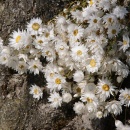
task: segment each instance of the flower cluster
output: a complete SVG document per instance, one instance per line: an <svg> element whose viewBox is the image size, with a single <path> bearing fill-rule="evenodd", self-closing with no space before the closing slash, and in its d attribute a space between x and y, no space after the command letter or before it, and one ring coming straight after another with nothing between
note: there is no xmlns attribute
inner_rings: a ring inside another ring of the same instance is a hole
<svg viewBox="0 0 130 130"><path fill-rule="evenodd" d="M77 2L77 4L73 5L71 9L64 9L64 11L53 20L47 24L43 24L41 18L33 18L29 23L28 21L26 30L22 30L14 31L11 35L9 41L8 46L4 46L2 40L0 40L0 64L4 65L13 69L22 74L27 72L34 73L34 76L40 72L44 73L47 82L46 86L50 93L50 97L48 99L52 107L56 108L60 106L64 102L68 103L76 98L80 100L75 103L73 109L78 114L82 114L86 112L90 113L92 117L100 118L105 117L110 113L115 115L119 115L122 111L122 104L129 108L130 104L130 89L120 89L121 82L127 77L129 73L130 59L130 54L129 49L130 43L129 34L125 18L128 12L124 6L118 5L117 0L91 0L86 2L86 6L81 6L81 2ZM33 94L33 97L38 99L42 98L42 90L37 85L32 85L30 93ZM41 57L45 58L47 62L46 66L42 65ZM115 97L118 93L120 98Z"/></svg>

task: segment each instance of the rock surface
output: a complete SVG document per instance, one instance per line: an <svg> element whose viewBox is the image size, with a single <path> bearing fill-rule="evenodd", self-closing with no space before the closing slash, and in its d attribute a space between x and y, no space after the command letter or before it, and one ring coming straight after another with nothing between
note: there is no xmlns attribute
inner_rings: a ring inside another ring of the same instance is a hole
<svg viewBox="0 0 130 130"><path fill-rule="evenodd" d="M105 119L99 120L89 120L88 115L82 116L76 116L74 112L72 103L68 104L63 104L61 108L57 109L51 108L47 102L48 95L45 90L43 94L44 95L43 99L39 101L33 99L31 95L29 95L29 89L30 85L35 83L41 87L45 87L45 80L43 75L38 76L30 75L20 75L9 69L7 69L0 65L0 130L114 130L115 126L114 125L114 121L112 117L109 117ZM0 0L0 35L4 40L5 45L8 41L8 37L13 30L17 30L19 28L25 28L26 24L31 18L36 17L40 17L45 22L51 19L57 14L73 0L17 0Z"/></svg>

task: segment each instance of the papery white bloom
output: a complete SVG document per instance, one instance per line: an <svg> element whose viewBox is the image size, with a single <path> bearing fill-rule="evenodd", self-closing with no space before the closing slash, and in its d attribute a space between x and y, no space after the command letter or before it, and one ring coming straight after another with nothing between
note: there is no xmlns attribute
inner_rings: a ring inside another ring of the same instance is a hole
<svg viewBox="0 0 130 130"><path fill-rule="evenodd" d="M6 54L4 54L0 56L0 64L7 66L9 65L10 55Z"/></svg>
<svg viewBox="0 0 130 130"><path fill-rule="evenodd" d="M43 33L42 32L42 20L39 18L35 18L31 19L29 23L27 25L27 29L30 33L31 35L35 35Z"/></svg>
<svg viewBox="0 0 130 130"><path fill-rule="evenodd" d="M102 0L104 1L99 1L99 5L98 3L99 8L103 8L104 11L109 11L110 7L111 9L110 0Z"/></svg>
<svg viewBox="0 0 130 130"><path fill-rule="evenodd" d="M123 19L126 15L128 12L125 7L121 6L116 6L113 10L113 14L117 16L117 18Z"/></svg>
<svg viewBox="0 0 130 130"><path fill-rule="evenodd" d="M26 38L24 34L26 32L22 31L21 32L18 28L18 31L14 31L11 35L11 38L9 38L9 46L14 48L15 49L19 50L20 49L24 46L25 41L23 40Z"/></svg>
<svg viewBox="0 0 130 130"><path fill-rule="evenodd" d="M48 26L43 28L43 35L41 36L44 36L45 41L48 42L51 40L53 40L54 36L54 31L53 27L54 29L53 24L51 24L49 25Z"/></svg>
<svg viewBox="0 0 130 130"><path fill-rule="evenodd" d="M105 27L107 27L108 29L108 27L113 25L114 24L118 23L117 17L113 14L111 13L109 14L107 14L103 16L103 22L105 23Z"/></svg>
<svg viewBox="0 0 130 130"><path fill-rule="evenodd" d="M108 26L108 32L107 30L108 38L112 39L110 38L112 38L118 35L118 34L120 30L119 25L115 24L111 26Z"/></svg>
<svg viewBox="0 0 130 130"><path fill-rule="evenodd" d="M44 38L43 36L36 36L36 38L33 43L36 48L38 49L42 49L47 43Z"/></svg>
<svg viewBox="0 0 130 130"><path fill-rule="evenodd" d="M130 126L128 125L123 125L123 123L121 121L117 120L115 122L115 126L117 127L116 130L130 130Z"/></svg>
<svg viewBox="0 0 130 130"><path fill-rule="evenodd" d="M73 110L74 108L75 113L80 114L82 114L84 111L85 107L83 103L81 102L76 102L74 105Z"/></svg>
<svg viewBox="0 0 130 130"><path fill-rule="evenodd" d="M73 59L73 60L77 61L81 61L85 59L85 57L87 54L87 48L83 45L79 45L75 46L71 49L72 51L71 55Z"/></svg>
<svg viewBox="0 0 130 130"><path fill-rule="evenodd" d="M97 110L97 106L93 105L95 104L90 103L88 104L86 104L87 111L92 114L93 112L94 114Z"/></svg>
<svg viewBox="0 0 130 130"><path fill-rule="evenodd" d="M122 88L120 91L119 99L122 105L128 106L129 108L130 104L130 89L125 88L124 91Z"/></svg>
<svg viewBox="0 0 130 130"><path fill-rule="evenodd" d="M1 55L5 54L6 55L10 55L11 53L11 48L7 46L2 46Z"/></svg>
<svg viewBox="0 0 130 130"><path fill-rule="evenodd" d="M122 82L123 78L122 76L118 76L117 78L117 82L120 83Z"/></svg>
<svg viewBox="0 0 130 130"><path fill-rule="evenodd" d="M43 50L42 49L42 54L45 58L46 56L47 61L52 62L56 59L56 54L54 48L49 46L45 46Z"/></svg>
<svg viewBox="0 0 130 130"><path fill-rule="evenodd" d="M121 114L122 110L122 107L120 102L115 100L112 101L107 103L108 104L104 107L108 110L108 112L115 114L113 115L117 115Z"/></svg>
<svg viewBox="0 0 130 130"><path fill-rule="evenodd" d="M84 74L81 70L77 70L73 75L74 81L79 82L81 82L84 78Z"/></svg>
<svg viewBox="0 0 130 130"><path fill-rule="evenodd" d="M117 120L115 120L115 125L119 130L119 128L122 129L123 127L123 123L121 121Z"/></svg>
<svg viewBox="0 0 130 130"><path fill-rule="evenodd" d="M92 56L89 60L88 58L88 63L86 67L88 72L95 73L93 72L97 72L101 64L100 65L101 60L99 56Z"/></svg>
<svg viewBox="0 0 130 130"><path fill-rule="evenodd" d="M83 22L84 19L81 11L77 10L76 11L72 11L71 14L74 20L75 18L77 22Z"/></svg>
<svg viewBox="0 0 130 130"><path fill-rule="evenodd" d="M35 98L39 100L41 97L42 99L43 93L40 87L36 85L32 85L30 88L30 94L34 95L33 96L33 98Z"/></svg>
<svg viewBox="0 0 130 130"><path fill-rule="evenodd" d="M28 68L31 73L34 73L34 75L39 74L40 71L42 71L42 67L43 69L42 64L40 61L41 60L36 59L38 60L33 60L29 61L28 65L29 63Z"/></svg>
<svg viewBox="0 0 130 130"><path fill-rule="evenodd" d="M74 39L76 42L76 40L81 38L83 36L84 30L81 26L78 26L74 24L70 24L68 27L68 34L70 39Z"/></svg>
<svg viewBox="0 0 130 130"><path fill-rule="evenodd" d="M95 28L95 29L100 27L100 22L101 18L96 15L92 15L91 17L90 15L90 18L88 22L89 23L89 27Z"/></svg>
<svg viewBox="0 0 130 130"><path fill-rule="evenodd" d="M54 93L50 93L50 97L49 95L48 101L52 104L49 104L54 108L59 108L57 107L61 106L62 101L62 97L58 94L60 93L55 92Z"/></svg>
<svg viewBox="0 0 130 130"><path fill-rule="evenodd" d="M16 69L20 75L21 74L28 72L27 71L27 69L28 67L25 61L19 61L17 67L16 65Z"/></svg>
<svg viewBox="0 0 130 130"><path fill-rule="evenodd" d="M66 102L67 103L71 101L72 99L72 95L69 93L63 93L62 98L63 98L63 102Z"/></svg>
<svg viewBox="0 0 130 130"><path fill-rule="evenodd" d="M96 96L94 96L96 95L91 92L86 92L82 94L80 100L84 101L82 102L87 102L87 104L94 104L96 107L98 104L98 100Z"/></svg>
<svg viewBox="0 0 130 130"><path fill-rule="evenodd" d="M51 91L55 90L54 91L56 90L60 90L63 86L64 88L64 86L66 82L65 77L62 76L58 74L55 74L52 80L50 80L47 84L47 89L48 87Z"/></svg>
<svg viewBox="0 0 130 130"><path fill-rule="evenodd" d="M104 79L100 80L99 78L99 81L97 85L97 94L98 94L100 99L103 101L105 101L109 96L110 98L110 94L113 95L113 91L114 92L116 87L112 85L112 84L108 79Z"/></svg>
<svg viewBox="0 0 130 130"><path fill-rule="evenodd" d="M119 44L121 47L120 46L119 50L123 50L124 53L130 46L130 40L128 36L129 35L123 35L123 41L121 42L119 42Z"/></svg>
<svg viewBox="0 0 130 130"><path fill-rule="evenodd" d="M87 6L86 8L83 8L82 14L84 18L84 20L89 20L89 17L93 14L98 11L98 9L94 7Z"/></svg>
<svg viewBox="0 0 130 130"><path fill-rule="evenodd" d="M103 115L102 111L99 111L96 113L96 117L100 119L104 116Z"/></svg>

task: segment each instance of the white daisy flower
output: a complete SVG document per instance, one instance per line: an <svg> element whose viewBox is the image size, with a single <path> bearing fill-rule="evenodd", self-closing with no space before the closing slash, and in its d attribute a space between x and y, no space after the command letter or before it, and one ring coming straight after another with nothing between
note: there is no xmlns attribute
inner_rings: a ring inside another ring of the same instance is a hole
<svg viewBox="0 0 130 130"><path fill-rule="evenodd" d="M125 88L124 91L122 88L120 91L119 99L122 105L124 105L128 107L130 106L130 89Z"/></svg>
<svg viewBox="0 0 130 130"><path fill-rule="evenodd" d="M84 30L81 26L78 26L74 24L70 24L68 27L68 32L69 38L75 41L78 39L79 39L83 36Z"/></svg>
<svg viewBox="0 0 130 130"><path fill-rule="evenodd" d="M76 102L74 105L73 110L74 110L76 114L82 114L84 112L85 108L84 104L81 102Z"/></svg>
<svg viewBox="0 0 130 130"><path fill-rule="evenodd" d="M118 23L117 17L113 14L112 13L108 14L107 12L107 14L103 16L103 22L104 22L106 26L104 27L107 27L108 29L108 27L113 25L114 24Z"/></svg>
<svg viewBox="0 0 130 130"><path fill-rule="evenodd" d="M63 102L66 102L67 103L71 101L72 99L72 95L69 93L63 93L62 98L63 98Z"/></svg>
<svg viewBox="0 0 130 130"><path fill-rule="evenodd" d="M84 78L84 74L81 70L77 70L73 75L73 80L77 82L81 82Z"/></svg>
<svg viewBox="0 0 130 130"><path fill-rule="evenodd" d="M54 48L49 46L45 46L43 50L42 49L42 54L45 58L46 56L47 61L52 62L56 59L56 54Z"/></svg>
<svg viewBox="0 0 130 130"><path fill-rule="evenodd" d="M71 54L73 60L75 61L79 61L79 62L85 59L87 55L87 51L88 51L86 47L83 45L76 45L78 46L74 46L71 50L72 51Z"/></svg>
<svg viewBox="0 0 130 130"><path fill-rule="evenodd" d="M99 81L97 85L97 93L99 97L102 101L105 101L109 96L110 98L110 94L113 95L113 91L114 92L116 87L112 85L112 84L108 79L104 79L100 80L99 78Z"/></svg>
<svg viewBox="0 0 130 130"><path fill-rule="evenodd" d="M25 61L19 61L17 66L16 67L16 72L17 70L19 74L22 74L27 72L27 69L28 67Z"/></svg>
<svg viewBox="0 0 130 130"><path fill-rule="evenodd" d="M92 114L96 112L97 110L97 106L96 106L92 103L87 103L86 106L88 112Z"/></svg>
<svg viewBox="0 0 130 130"><path fill-rule="evenodd" d="M8 43L10 47L12 47L17 50L21 49L24 45L25 40L24 42L25 35L23 34L26 32L22 31L21 32L18 28L18 31L14 31L11 35L11 38L9 38L9 43Z"/></svg>
<svg viewBox="0 0 130 130"><path fill-rule="evenodd" d="M115 24L117 25L113 24L112 26L108 26L108 32L107 30L108 38L112 39L110 38L112 38L118 35L118 34L120 30L119 25Z"/></svg>
<svg viewBox="0 0 130 130"><path fill-rule="evenodd" d="M45 41L50 42L48 41L53 40L54 36L54 32L53 25L48 25L48 26L43 28L43 34Z"/></svg>
<svg viewBox="0 0 130 130"><path fill-rule="evenodd" d="M100 119L104 116L103 115L102 111L97 111L96 116L99 120Z"/></svg>
<svg viewBox="0 0 130 130"><path fill-rule="evenodd" d="M69 52L68 53L69 46L64 42L60 40L61 41L57 41L55 44L55 49L58 54L60 57L61 58L65 57Z"/></svg>
<svg viewBox="0 0 130 130"><path fill-rule="evenodd" d="M109 11L111 7L110 2L110 0L102 0L104 1L99 1L98 5L99 7L100 8L101 8L105 11Z"/></svg>
<svg viewBox="0 0 130 130"><path fill-rule="evenodd" d="M59 90L64 87L64 86L66 82L65 77L62 76L58 74L55 74L52 80L47 83L47 88L49 88L51 92L52 91L55 90L53 91L58 90Z"/></svg>
<svg viewBox="0 0 130 130"><path fill-rule="evenodd" d="M41 72L43 67L41 62L37 59L38 60L33 60L29 61L28 65L29 63L28 68L31 73L34 73L34 75L39 74L40 70Z"/></svg>
<svg viewBox="0 0 130 130"><path fill-rule="evenodd" d="M130 46L130 40L128 36L129 35L123 35L123 41L121 42L119 42L119 44L121 47L120 46L119 50L123 50L124 53Z"/></svg>
<svg viewBox="0 0 130 130"><path fill-rule="evenodd" d="M77 10L75 11L71 11L71 14L74 20L75 18L77 22L83 22L84 20L82 13L82 11Z"/></svg>
<svg viewBox="0 0 130 130"><path fill-rule="evenodd" d="M98 100L96 96L94 96L96 95L91 92L86 92L82 94L80 100L84 102L87 102L87 104L94 104L96 107L98 104Z"/></svg>
<svg viewBox="0 0 130 130"><path fill-rule="evenodd" d="M54 108L59 108L57 107L61 106L62 101L62 97L58 94L60 93L55 92L54 93L50 93L50 97L49 95L48 101L52 104L49 104Z"/></svg>
<svg viewBox="0 0 130 130"><path fill-rule="evenodd" d="M100 60L99 56L93 56L86 61L88 62L86 67L87 71L92 73L97 72L101 64L100 65L101 61L101 58Z"/></svg>
<svg viewBox="0 0 130 130"><path fill-rule="evenodd" d="M42 20L39 18L35 18L31 19L29 23L27 25L27 29L30 33L32 35L42 34Z"/></svg>
<svg viewBox="0 0 130 130"><path fill-rule="evenodd" d="M40 49L42 49L45 45L46 47L47 43L44 38L43 36L36 36L36 38L33 43L35 47L35 48Z"/></svg>
<svg viewBox="0 0 130 130"><path fill-rule="evenodd" d="M88 23L89 23L89 27L91 27L95 29L100 27L100 22L101 18L96 15L91 15L93 16L90 16Z"/></svg>
<svg viewBox="0 0 130 130"><path fill-rule="evenodd" d="M113 10L113 14L117 16L117 18L123 19L126 15L128 12L125 7L121 6L116 6Z"/></svg>
<svg viewBox="0 0 130 130"><path fill-rule="evenodd" d="M107 103L107 105L105 107L106 110L107 108L108 112L112 113L117 116L118 115L120 115L122 111L122 107L120 102L118 101L114 100L112 101Z"/></svg>
<svg viewBox="0 0 130 130"><path fill-rule="evenodd" d="M0 64L7 66L9 65L10 57L11 56L7 54L4 54L0 55Z"/></svg>
<svg viewBox="0 0 130 130"><path fill-rule="evenodd" d="M94 7L87 6L86 8L83 8L82 14L84 18L84 20L89 20L89 17L93 14L98 11L98 9Z"/></svg>
<svg viewBox="0 0 130 130"><path fill-rule="evenodd" d="M34 95L33 96L33 98L35 98L39 100L39 99L43 97L43 93L40 87L36 85L32 85L30 88L30 94Z"/></svg>

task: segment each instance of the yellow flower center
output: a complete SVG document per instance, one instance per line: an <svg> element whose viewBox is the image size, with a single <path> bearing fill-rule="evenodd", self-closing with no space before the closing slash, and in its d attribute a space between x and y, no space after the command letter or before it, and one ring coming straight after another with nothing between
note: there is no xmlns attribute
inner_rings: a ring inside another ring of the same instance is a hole
<svg viewBox="0 0 130 130"><path fill-rule="evenodd" d="M108 22L112 23L112 18L108 18Z"/></svg>
<svg viewBox="0 0 130 130"><path fill-rule="evenodd" d="M38 43L41 44L44 42L41 40L39 40Z"/></svg>
<svg viewBox="0 0 130 130"><path fill-rule="evenodd" d="M127 95L124 95L125 98L129 100L130 100L130 95L129 94L125 94Z"/></svg>
<svg viewBox="0 0 130 130"><path fill-rule="evenodd" d="M49 50L48 52L47 50L46 55L51 56L52 56Z"/></svg>
<svg viewBox="0 0 130 130"><path fill-rule="evenodd" d="M45 36L46 37L48 38L50 34L51 33L46 33Z"/></svg>
<svg viewBox="0 0 130 130"><path fill-rule="evenodd" d="M97 23L97 19L94 19L93 22L96 23Z"/></svg>
<svg viewBox="0 0 130 130"><path fill-rule="evenodd" d="M38 68L36 65L33 66L35 69Z"/></svg>
<svg viewBox="0 0 130 130"><path fill-rule="evenodd" d="M77 53L78 56L82 55L82 51L80 50L78 50Z"/></svg>
<svg viewBox="0 0 130 130"><path fill-rule="evenodd" d="M38 89L34 89L34 94L38 94Z"/></svg>
<svg viewBox="0 0 130 130"><path fill-rule="evenodd" d="M20 41L21 37L22 36L17 36L16 39L16 43L18 43Z"/></svg>
<svg viewBox="0 0 130 130"><path fill-rule="evenodd" d="M126 45L127 43L127 41L125 39L123 42L123 45Z"/></svg>
<svg viewBox="0 0 130 130"><path fill-rule="evenodd" d="M91 6L94 4L93 0L90 0L89 3L90 7Z"/></svg>
<svg viewBox="0 0 130 130"><path fill-rule="evenodd" d="M33 30L37 31L38 29L39 31L40 25L38 23L34 23L32 26Z"/></svg>
<svg viewBox="0 0 130 130"><path fill-rule="evenodd" d="M95 42L95 40L91 40L91 42Z"/></svg>
<svg viewBox="0 0 130 130"><path fill-rule="evenodd" d="M81 88L77 87L79 88L76 89L77 93L81 93Z"/></svg>
<svg viewBox="0 0 130 130"><path fill-rule="evenodd" d="M96 61L93 59L91 59L90 63L91 67L95 67L96 65Z"/></svg>
<svg viewBox="0 0 130 130"><path fill-rule="evenodd" d="M86 97L87 102L92 103L93 101L94 100L88 97L87 99Z"/></svg>
<svg viewBox="0 0 130 130"><path fill-rule="evenodd" d="M102 87L103 90L105 91L109 91L110 87L106 84L105 83Z"/></svg>
<svg viewBox="0 0 130 130"><path fill-rule="evenodd" d="M74 36L77 36L78 33L78 29L77 29L73 31Z"/></svg>
<svg viewBox="0 0 130 130"><path fill-rule="evenodd" d="M116 34L116 30L114 28L112 31L112 34Z"/></svg>
<svg viewBox="0 0 130 130"><path fill-rule="evenodd" d="M20 65L19 68L23 69L25 67L22 65Z"/></svg>
<svg viewBox="0 0 130 130"><path fill-rule="evenodd" d="M54 75L54 73L50 73L50 77L53 77Z"/></svg>
<svg viewBox="0 0 130 130"><path fill-rule="evenodd" d="M56 98L54 98L54 102L57 102L59 100Z"/></svg>
<svg viewBox="0 0 130 130"><path fill-rule="evenodd" d="M57 84L61 84L61 79L57 78L55 80L56 85Z"/></svg>

